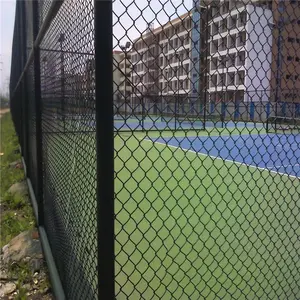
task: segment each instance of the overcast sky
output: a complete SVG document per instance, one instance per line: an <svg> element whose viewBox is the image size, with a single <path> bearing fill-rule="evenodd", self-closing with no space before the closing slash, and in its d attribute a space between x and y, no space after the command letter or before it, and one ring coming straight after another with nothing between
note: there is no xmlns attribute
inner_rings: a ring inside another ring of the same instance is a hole
<svg viewBox="0 0 300 300"><path fill-rule="evenodd" d="M113 20L114 26L113 30L114 34L113 42L115 49L129 40L131 41L139 36L144 32L149 22L153 22L155 27L163 24L190 10L192 7L193 0L113 0ZM0 90L2 91L7 88L7 79L10 75L11 53L13 31L15 15L15 6L16 0L0 0L0 60L2 63L0 66L1 71L0 84Z"/></svg>
<svg viewBox="0 0 300 300"><path fill-rule="evenodd" d="M0 0L0 60L3 64L0 64L0 69L2 69L1 73L0 82L0 91L3 92L7 87L7 79L10 75L11 52L12 42L15 14L15 0Z"/></svg>
<svg viewBox="0 0 300 300"><path fill-rule="evenodd" d="M134 0L113 0L113 7L114 39L113 43L115 46L125 44L126 41L135 39L143 33L147 27L147 23L153 22L155 27L162 25L169 21L185 13L192 8L193 0Z"/></svg>

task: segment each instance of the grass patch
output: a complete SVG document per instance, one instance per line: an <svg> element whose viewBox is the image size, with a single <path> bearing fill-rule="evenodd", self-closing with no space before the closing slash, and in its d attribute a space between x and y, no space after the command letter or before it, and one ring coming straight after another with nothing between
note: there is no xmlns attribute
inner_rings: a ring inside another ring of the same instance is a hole
<svg viewBox="0 0 300 300"><path fill-rule="evenodd" d="M0 168L1 172L0 187L1 218L1 232L0 247L2 247L10 241L14 237L23 231L30 229L34 226L35 223L31 206L26 196L22 197L19 195L13 195L7 192L10 186L15 183L24 180L24 170L10 167L10 163L14 162L21 159L21 155L17 151L19 148L18 139L12 122L10 113L6 113L0 120L1 128L1 133L0 152L4 154L0 156Z"/></svg>
<svg viewBox="0 0 300 300"><path fill-rule="evenodd" d="M7 244L10 240L20 233L26 230L28 230L34 227L35 223L34 217L33 216L31 207L27 204L26 206L21 209L23 210L11 211L10 210L2 212L1 223L1 234L0 247L2 247Z"/></svg>

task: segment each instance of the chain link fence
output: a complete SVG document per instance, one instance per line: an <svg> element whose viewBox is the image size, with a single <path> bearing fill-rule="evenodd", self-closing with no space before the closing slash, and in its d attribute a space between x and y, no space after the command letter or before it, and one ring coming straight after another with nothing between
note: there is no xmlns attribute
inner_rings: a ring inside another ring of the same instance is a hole
<svg viewBox="0 0 300 300"><path fill-rule="evenodd" d="M300 1L273 1L251 0L247 1L179 0L49 1L17 1L10 86L12 117L19 137L33 204L38 222L55 294L60 299L300 299L300 229L299 224L300 196Z"/></svg>

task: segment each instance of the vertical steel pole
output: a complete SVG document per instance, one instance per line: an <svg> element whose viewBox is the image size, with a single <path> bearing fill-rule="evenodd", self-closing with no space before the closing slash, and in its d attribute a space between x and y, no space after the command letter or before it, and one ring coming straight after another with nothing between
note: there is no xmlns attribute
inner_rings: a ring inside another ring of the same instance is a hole
<svg viewBox="0 0 300 300"><path fill-rule="evenodd" d="M276 68L277 66L276 73L276 81L275 100L275 132L277 132L277 121L278 113L279 87L281 90L281 69L280 71L281 65L281 44L282 26L281 21L279 21L278 28L278 33L277 48L278 54L277 52Z"/></svg>
<svg viewBox="0 0 300 300"><path fill-rule="evenodd" d="M20 98L21 104L21 125L22 123L21 130L22 142L21 146L22 156L24 157L27 167L27 173L31 174L30 173L30 164L28 160L29 158L29 127L30 117L28 113L29 112L28 107L28 97L26 83L26 73L25 73L20 84L19 89L21 92ZM21 64L22 72L26 64L27 54L26 56L27 50L27 44L26 21L27 23L26 16L26 2L21 0L20 5L21 13L20 17L21 31L20 37L21 41Z"/></svg>
<svg viewBox="0 0 300 300"><path fill-rule="evenodd" d="M63 128L64 132L66 131L66 127L65 110L65 81L64 62L64 57L63 46L64 38L64 33L61 33L59 39L61 55L60 54L61 64L61 104L62 114Z"/></svg>
<svg viewBox="0 0 300 300"><path fill-rule="evenodd" d="M35 99L35 106L36 116L35 120L36 124L36 162L37 160L36 169L36 181L37 187L35 192L38 206L38 222L39 226L44 226L44 218L43 195L43 168L42 153L43 149L42 138L42 118L41 95L40 67L40 51L39 46L34 48L34 77ZM32 1L33 11L33 40L35 40L38 34L39 28L39 16L38 1Z"/></svg>
<svg viewBox="0 0 300 300"><path fill-rule="evenodd" d="M205 57L206 75L203 71L204 80L205 84L204 90L203 88L204 94L204 103L203 128L205 131L206 127L206 111L207 99L208 81L209 68L208 63L208 44L209 34L208 29L209 31L208 22L208 17L209 9L210 8L206 7L205 16L206 16L205 21L206 28L205 39L206 46L205 51ZM200 60L200 68L201 66L201 58ZM201 89L200 85L200 81L199 84L199 86ZM201 22L200 25L201 27Z"/></svg>
<svg viewBox="0 0 300 300"><path fill-rule="evenodd" d="M115 299L114 280L114 182L114 144L113 103L113 62L112 53L113 49L112 44L112 0L108 0L102 1L98 0L94 0L95 14L95 43L95 79L96 101L96 134L97 166L97 222L98 230L97 234L98 248L98 299L104 299L111 300Z"/></svg>

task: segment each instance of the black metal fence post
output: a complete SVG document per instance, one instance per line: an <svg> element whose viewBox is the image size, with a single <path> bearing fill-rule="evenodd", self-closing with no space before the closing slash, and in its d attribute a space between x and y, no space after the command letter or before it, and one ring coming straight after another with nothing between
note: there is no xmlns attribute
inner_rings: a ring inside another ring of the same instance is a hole
<svg viewBox="0 0 300 300"><path fill-rule="evenodd" d="M115 298L114 284L114 151L113 110L113 87L112 30L112 0L102 1L94 0L95 10L95 76L96 106L96 139L97 161L97 213L98 235L98 298L110 300Z"/></svg>
<svg viewBox="0 0 300 300"><path fill-rule="evenodd" d="M39 226L44 225L44 217L43 194L43 173L42 150L43 149L42 142L42 119L41 96L41 91L40 68L40 53L39 46L34 46L34 77L35 99L35 109L36 113L35 117L36 133L36 167L36 182L37 186L36 191L36 197L38 205L38 222ZM33 17L33 40L35 40L38 34L39 28L39 18L38 1L32 1Z"/></svg>
<svg viewBox="0 0 300 300"><path fill-rule="evenodd" d="M22 138L21 139L21 154L27 161L28 157L27 155L28 151L28 108L26 104L26 84L24 79L25 77L24 75L19 88L20 93L19 94L21 104L20 123L21 124L20 129ZM26 24L26 20L25 3L23 0L20 5L21 14L20 15L20 28L19 28L21 32L20 36L21 52L20 58L21 62L21 69L23 69L26 63L26 27L21 24Z"/></svg>

